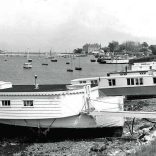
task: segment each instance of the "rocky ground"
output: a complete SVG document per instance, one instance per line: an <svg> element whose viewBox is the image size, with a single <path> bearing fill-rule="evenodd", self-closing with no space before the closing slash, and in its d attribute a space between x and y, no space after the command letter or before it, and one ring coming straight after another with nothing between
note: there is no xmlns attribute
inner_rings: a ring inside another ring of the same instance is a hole
<svg viewBox="0 0 156 156"><path fill-rule="evenodd" d="M41 155L50 156L79 156L77 155L86 156L124 156L131 155L131 153L135 153L135 151L140 149L142 145L150 145L151 141L156 139L156 131L155 120L137 119L131 119L127 118L125 124L122 138L99 138L85 139L77 140L73 139L69 140L55 140L55 141L47 139L48 140L37 139L32 142L28 142L28 138L11 138L13 139L5 138L1 138L0 147L0 155L4 156L8 155L19 156L28 156L26 155L35 156ZM142 100L128 101L125 104L125 110L150 111L155 111L156 109L155 103L156 101L155 99L150 99L146 100ZM132 125L133 122L133 127Z"/></svg>

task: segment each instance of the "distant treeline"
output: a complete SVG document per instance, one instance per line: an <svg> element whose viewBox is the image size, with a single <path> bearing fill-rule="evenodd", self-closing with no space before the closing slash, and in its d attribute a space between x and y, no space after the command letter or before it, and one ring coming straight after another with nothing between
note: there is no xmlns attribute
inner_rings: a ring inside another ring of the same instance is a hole
<svg viewBox="0 0 156 156"><path fill-rule="evenodd" d="M113 42L109 42L108 46L102 47L100 48L105 52L126 52L124 53L129 52L134 52L132 53L138 52L142 52L146 53L146 52L150 53L150 52L154 55L156 55L156 45L150 45L146 42L141 42L143 43L131 41L126 41L120 44L119 43L118 41L111 41ZM84 50L81 48L76 48L78 49L74 49L74 53L80 53Z"/></svg>

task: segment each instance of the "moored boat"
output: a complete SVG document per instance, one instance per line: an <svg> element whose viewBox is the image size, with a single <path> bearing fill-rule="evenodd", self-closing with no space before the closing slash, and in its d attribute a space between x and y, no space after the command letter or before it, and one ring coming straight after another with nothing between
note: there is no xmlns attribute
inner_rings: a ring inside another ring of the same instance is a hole
<svg viewBox="0 0 156 156"><path fill-rule="evenodd" d="M75 67L75 70L82 70L82 67Z"/></svg>
<svg viewBox="0 0 156 156"><path fill-rule="evenodd" d="M73 72L73 69L67 69L67 72Z"/></svg>
<svg viewBox="0 0 156 156"><path fill-rule="evenodd" d="M32 62L32 59L28 59L28 62Z"/></svg>
<svg viewBox="0 0 156 156"><path fill-rule="evenodd" d="M96 59L92 59L89 61L93 62L96 62Z"/></svg>
<svg viewBox="0 0 156 156"><path fill-rule="evenodd" d="M51 62L57 62L57 59L53 58L52 60L51 58Z"/></svg>
<svg viewBox="0 0 156 156"><path fill-rule="evenodd" d="M23 68L26 69L31 69L32 68L32 64L29 62L27 62L23 64Z"/></svg>
<svg viewBox="0 0 156 156"><path fill-rule="evenodd" d="M42 63L42 65L48 66L48 63Z"/></svg>

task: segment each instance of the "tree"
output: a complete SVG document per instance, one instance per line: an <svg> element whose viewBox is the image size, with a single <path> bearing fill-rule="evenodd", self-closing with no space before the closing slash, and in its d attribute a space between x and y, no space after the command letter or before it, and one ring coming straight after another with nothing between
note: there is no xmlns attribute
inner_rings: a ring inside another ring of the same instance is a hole
<svg viewBox="0 0 156 156"><path fill-rule="evenodd" d="M141 44L143 48L146 47L147 49L148 46L147 42L144 42Z"/></svg>
<svg viewBox="0 0 156 156"><path fill-rule="evenodd" d="M105 47L101 48L104 52L110 52L110 48L108 47Z"/></svg>
<svg viewBox="0 0 156 156"><path fill-rule="evenodd" d="M156 55L156 45L150 45L149 48L150 49L152 50L152 54L155 55Z"/></svg>
<svg viewBox="0 0 156 156"><path fill-rule="evenodd" d="M82 53L82 49L81 48L77 48L76 50L75 48L73 52L76 54L81 54Z"/></svg>
<svg viewBox="0 0 156 156"><path fill-rule="evenodd" d="M139 51L140 47L141 49L141 44L138 42L131 41L127 41L125 42L120 45L120 49L127 51L134 52Z"/></svg>
<svg viewBox="0 0 156 156"><path fill-rule="evenodd" d="M109 43L108 47L109 47L111 52L114 52L118 50L119 48L119 43L117 41L113 41Z"/></svg>

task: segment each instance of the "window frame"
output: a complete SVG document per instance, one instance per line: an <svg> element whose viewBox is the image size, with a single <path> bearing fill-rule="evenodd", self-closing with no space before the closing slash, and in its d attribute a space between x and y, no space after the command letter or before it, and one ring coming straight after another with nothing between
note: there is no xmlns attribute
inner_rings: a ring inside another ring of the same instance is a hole
<svg viewBox="0 0 156 156"><path fill-rule="evenodd" d="M132 86L137 85L135 86L143 85L143 78L141 77L138 77L134 78L127 78L127 84L128 86Z"/></svg>
<svg viewBox="0 0 156 156"><path fill-rule="evenodd" d="M153 77L153 84L156 84L156 77Z"/></svg>
<svg viewBox="0 0 156 156"><path fill-rule="evenodd" d="M34 101L32 100L23 100L23 107L34 107Z"/></svg>
<svg viewBox="0 0 156 156"><path fill-rule="evenodd" d="M11 101L9 100L1 100L1 107L11 107Z"/></svg>
<svg viewBox="0 0 156 156"><path fill-rule="evenodd" d="M111 86L116 86L116 79L112 78L114 79L108 79L108 85Z"/></svg>

